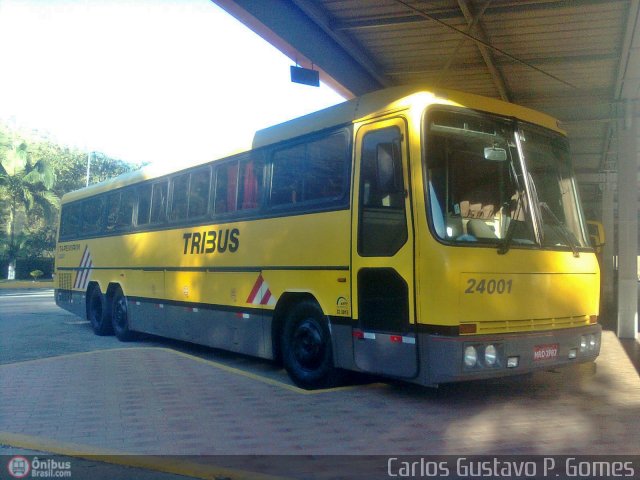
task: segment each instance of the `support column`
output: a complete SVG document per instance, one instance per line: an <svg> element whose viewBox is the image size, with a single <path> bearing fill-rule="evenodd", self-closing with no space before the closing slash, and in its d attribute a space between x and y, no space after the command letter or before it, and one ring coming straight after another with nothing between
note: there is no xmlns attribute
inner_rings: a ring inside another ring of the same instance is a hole
<svg viewBox="0 0 640 480"><path fill-rule="evenodd" d="M616 300L614 297L615 292L614 285L614 265L615 245L614 222L614 209L615 175L613 172L605 172L605 175L602 194L602 210L601 219L605 233L605 243L602 251L601 262L601 280L602 286L601 293L603 297L601 300L602 311L599 313L606 316L607 321L612 323L616 321L617 312L615 308Z"/></svg>
<svg viewBox="0 0 640 480"><path fill-rule="evenodd" d="M638 237L638 153L639 149L638 136L638 121L633 103L627 101L625 108L625 120L619 131L618 185L618 332L618 337L636 339L638 331L637 292L638 284L637 273Z"/></svg>

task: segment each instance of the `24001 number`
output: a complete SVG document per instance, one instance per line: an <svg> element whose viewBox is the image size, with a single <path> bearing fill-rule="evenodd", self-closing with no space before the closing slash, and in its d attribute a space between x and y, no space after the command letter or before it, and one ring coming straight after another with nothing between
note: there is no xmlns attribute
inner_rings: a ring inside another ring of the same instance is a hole
<svg viewBox="0 0 640 480"><path fill-rule="evenodd" d="M499 280L492 279L488 280L482 279L478 280L478 279L471 278L467 280L467 287L464 294L510 294L512 291L512 280L497 279Z"/></svg>

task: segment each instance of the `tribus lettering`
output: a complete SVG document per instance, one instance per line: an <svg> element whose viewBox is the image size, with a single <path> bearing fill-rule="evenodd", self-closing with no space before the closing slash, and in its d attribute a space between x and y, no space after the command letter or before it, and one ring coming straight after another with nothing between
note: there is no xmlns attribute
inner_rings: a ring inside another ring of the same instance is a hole
<svg viewBox="0 0 640 480"><path fill-rule="evenodd" d="M216 231L188 232L183 234L184 244L183 254L210 254L215 252L222 253L228 251L233 253L237 251L239 247L239 230L235 228L230 230L229 229Z"/></svg>

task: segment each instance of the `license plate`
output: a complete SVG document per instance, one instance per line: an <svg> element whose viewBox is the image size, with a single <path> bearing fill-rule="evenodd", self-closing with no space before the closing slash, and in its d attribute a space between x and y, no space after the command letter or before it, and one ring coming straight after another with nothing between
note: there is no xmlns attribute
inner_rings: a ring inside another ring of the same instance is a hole
<svg viewBox="0 0 640 480"><path fill-rule="evenodd" d="M559 344L548 344L546 345L538 345L534 347L534 353L533 357L534 361L552 360L558 357Z"/></svg>

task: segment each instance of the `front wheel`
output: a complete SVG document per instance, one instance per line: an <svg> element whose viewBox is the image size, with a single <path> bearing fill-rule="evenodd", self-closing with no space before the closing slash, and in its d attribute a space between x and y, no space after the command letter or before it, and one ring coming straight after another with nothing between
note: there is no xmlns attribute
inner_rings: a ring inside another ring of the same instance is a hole
<svg viewBox="0 0 640 480"><path fill-rule="evenodd" d="M129 329L128 314L128 310L126 298L119 287L113 295L111 310L111 319L114 332L117 338L121 341L129 341L134 340L136 336L134 332Z"/></svg>
<svg viewBox="0 0 640 480"><path fill-rule="evenodd" d="M285 322L282 339L282 355L285 368L295 384L302 388L309 389L325 388L333 386L338 382L338 371L334 368L330 333L326 319L318 305L311 301L305 301L295 305L288 314Z"/></svg>

